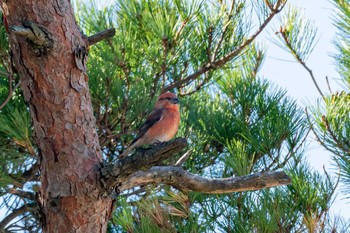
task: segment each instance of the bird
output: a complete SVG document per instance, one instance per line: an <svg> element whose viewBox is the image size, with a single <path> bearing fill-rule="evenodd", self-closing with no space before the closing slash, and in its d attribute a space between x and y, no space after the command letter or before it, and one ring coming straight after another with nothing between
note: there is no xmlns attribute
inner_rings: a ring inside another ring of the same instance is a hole
<svg viewBox="0 0 350 233"><path fill-rule="evenodd" d="M127 156L133 149L141 147L148 144L154 144L166 141L168 141L174 137L178 130L180 122L179 101L178 97L174 94L170 92L165 92L159 96L156 102L153 110L146 119L144 123L139 129L138 133L136 137L129 146L123 153L119 155L119 158L123 158Z"/></svg>

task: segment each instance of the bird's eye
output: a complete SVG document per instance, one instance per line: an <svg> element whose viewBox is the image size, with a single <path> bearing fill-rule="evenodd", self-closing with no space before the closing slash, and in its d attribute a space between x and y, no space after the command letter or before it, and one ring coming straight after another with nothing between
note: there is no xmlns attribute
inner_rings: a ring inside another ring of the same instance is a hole
<svg viewBox="0 0 350 233"><path fill-rule="evenodd" d="M171 98L169 97L165 98L168 100L171 100Z"/></svg>

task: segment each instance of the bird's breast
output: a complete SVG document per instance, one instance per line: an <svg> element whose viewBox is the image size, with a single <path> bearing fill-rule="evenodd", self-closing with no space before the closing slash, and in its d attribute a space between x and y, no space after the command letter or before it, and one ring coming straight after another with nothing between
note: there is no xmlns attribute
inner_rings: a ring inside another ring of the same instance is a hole
<svg viewBox="0 0 350 233"><path fill-rule="evenodd" d="M174 137L178 130L179 125L180 121L180 116L179 112L170 110L166 111L165 110L160 120L147 132L147 136L150 140L150 144L155 142L158 141L162 142L164 141L168 141Z"/></svg>

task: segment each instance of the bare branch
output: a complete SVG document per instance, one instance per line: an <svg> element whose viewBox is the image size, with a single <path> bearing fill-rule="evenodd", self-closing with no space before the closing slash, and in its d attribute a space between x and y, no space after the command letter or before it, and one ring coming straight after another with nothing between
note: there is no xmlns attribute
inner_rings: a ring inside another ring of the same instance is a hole
<svg viewBox="0 0 350 233"><path fill-rule="evenodd" d="M100 41L110 37L112 37L114 36L116 31L115 32L115 28L110 28L88 37L88 41L90 46L96 43L100 42Z"/></svg>
<svg viewBox="0 0 350 233"><path fill-rule="evenodd" d="M0 231L3 231L8 224L13 220L19 216L35 208L38 205L35 203L28 203L30 204L26 204L19 208L14 210L8 215L0 222Z"/></svg>
<svg viewBox="0 0 350 233"><path fill-rule="evenodd" d="M120 183L133 173L142 170L147 170L153 166L158 165L163 161L186 147L187 143L186 139L182 138L176 138L176 139L166 142L161 143L158 145L148 149L143 149L138 151L134 154L130 156L124 158L117 161L113 164L108 164L102 167L101 171L102 179L101 181L104 185L107 190L111 190L116 185Z"/></svg>
<svg viewBox="0 0 350 233"><path fill-rule="evenodd" d="M216 179L206 178L189 172L178 166L155 166L147 171L137 171L118 187L118 191L123 191L133 187L152 183L153 184L164 184L171 185L176 188L185 191L193 191L210 194L219 194L254 190L291 184L291 179L283 171L255 173L247 176Z"/></svg>

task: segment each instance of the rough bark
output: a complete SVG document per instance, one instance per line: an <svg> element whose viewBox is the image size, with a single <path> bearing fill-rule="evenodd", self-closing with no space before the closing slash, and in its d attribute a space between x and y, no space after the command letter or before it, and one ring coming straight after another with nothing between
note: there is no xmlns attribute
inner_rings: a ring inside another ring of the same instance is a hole
<svg viewBox="0 0 350 233"><path fill-rule="evenodd" d="M85 52L88 47L88 41L81 33L77 27L69 1L59 0L8 0L2 4L10 29L9 40L15 69L19 72L21 79L21 86L25 99L29 104L34 127L35 135L39 149L41 177L40 202L45 221L43 227L44 232L106 232L108 219L111 212L112 199L100 197L99 169L101 160L101 154L91 104L91 99L88 87L88 77L84 72L86 56ZM32 36L26 29L19 32L21 27L32 31Z"/></svg>

